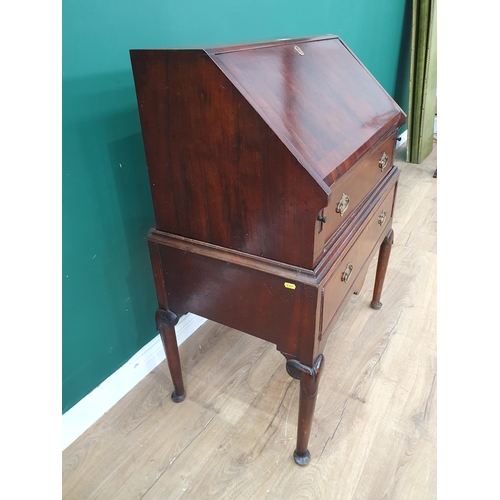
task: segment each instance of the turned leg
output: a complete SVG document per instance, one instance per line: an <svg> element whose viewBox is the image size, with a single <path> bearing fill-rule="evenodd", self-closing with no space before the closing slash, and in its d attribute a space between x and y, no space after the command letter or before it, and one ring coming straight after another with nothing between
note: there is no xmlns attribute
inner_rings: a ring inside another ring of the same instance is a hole
<svg viewBox="0 0 500 500"><path fill-rule="evenodd" d="M183 381L179 354L175 331L175 326L179 319L175 313L161 309L157 309L156 318L157 329L161 336L169 368L175 389L171 396L172 400L177 403L185 400L185 391Z"/></svg>
<svg viewBox="0 0 500 500"><path fill-rule="evenodd" d="M299 414L298 417L297 442L296 448L294 452L294 459L297 464L303 466L307 465L311 458L310 453L307 448L314 414L320 375L324 357L320 354L311 368L302 364L296 360L288 360L286 366L287 372L294 378L300 380Z"/></svg>
<svg viewBox="0 0 500 500"><path fill-rule="evenodd" d="M380 301L382 290L387 269L392 246L394 238L394 234L391 228L387 235L381 244L379 254L377 266L376 275L373 298L371 305L372 308L377 310L381 308L382 304Z"/></svg>

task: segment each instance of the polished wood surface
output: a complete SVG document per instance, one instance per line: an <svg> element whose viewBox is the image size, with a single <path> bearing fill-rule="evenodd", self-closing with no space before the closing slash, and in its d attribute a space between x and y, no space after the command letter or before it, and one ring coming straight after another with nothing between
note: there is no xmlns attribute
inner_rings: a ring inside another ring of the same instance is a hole
<svg viewBox="0 0 500 500"><path fill-rule="evenodd" d="M366 155L356 162L347 173L340 178L331 188L332 192L331 197L332 202L326 207L323 213L327 220L322 229L322 233L316 237L316 244L319 250L328 245L328 241L337 229L348 220L349 216L380 180L390 172L390 168L393 164L393 152L395 148L396 136L394 132L382 140L368 151ZM349 203L344 213L340 215L338 208L338 204L344 193L349 197ZM379 163L386 154L387 167L381 169ZM322 257L321 251L315 258Z"/></svg>
<svg viewBox="0 0 500 500"><path fill-rule="evenodd" d="M206 50L131 50L131 58L157 224L148 237L158 301L157 327L162 335L174 388L171 399L180 403L186 395L174 330L179 316L191 312L270 342L285 356L288 372L300 381L297 439L294 458L298 465L307 465L312 455L307 448L324 357L323 352L329 335L351 295L360 292L370 260L382 244L380 269L388 267L387 237L391 234L396 190L400 170L392 165L396 135L406 116L338 37L330 36ZM378 272L374 301L379 301L384 277Z"/></svg>
<svg viewBox="0 0 500 500"><path fill-rule="evenodd" d="M325 237L316 223L319 214L338 202L332 195L332 184L384 138L388 141L387 154L392 155L395 137L405 119L405 115L337 36L301 40L308 49L303 57L295 49L295 41L207 50L131 50L131 58L154 205L157 229L171 233L310 269L317 264ZM376 159L370 174L366 168L350 181L355 191L349 208L350 213L381 177L377 164L380 151L374 151Z"/></svg>
<svg viewBox="0 0 500 500"><path fill-rule="evenodd" d="M400 172L395 167L379 186L371 199L353 214L348 234L336 240L314 271L300 268L234 251L229 252L221 247L153 230L148 238L153 259L153 269L160 269L160 262L168 263L168 267L154 273L160 307L170 309L180 315L191 312L273 342L282 353L301 359L303 363L316 359L325 343L316 343L316 315L321 312L326 321L320 321L317 341L326 340L342 301L348 300L349 293L359 292L360 286L356 286L356 277L364 271L390 229L392 222L395 186ZM355 267L352 277L348 283L341 282L341 275L347 263L352 261ZM384 210L388 217L380 225L379 216ZM303 308L304 302L313 313L309 316ZM285 283L293 284L294 289L285 288Z"/></svg>
<svg viewBox="0 0 500 500"><path fill-rule="evenodd" d="M387 269L390 255L392 248L394 237L392 229L385 238L380 248L380 252L377 267L376 278L373 298L371 303L371 307L377 310L381 308L382 306L380 299Z"/></svg>
<svg viewBox="0 0 500 500"><path fill-rule="evenodd" d="M302 267L312 269L314 241L317 215L328 203L328 193L312 178L236 88L218 68L204 51L178 50L170 51L131 51L132 62L156 220L156 229Z"/></svg>
<svg viewBox="0 0 500 500"><path fill-rule="evenodd" d="M421 164L406 164L404 145L397 150L395 163L401 168L393 226L395 237L386 279L382 310L376 311L370 308L378 258L370 262L365 285L360 294L351 296L327 343L309 446L314 456L307 468L297 469L290 452L295 440L300 382L286 375L282 357L270 343L209 321L179 347L188 395L182 404L173 404L170 398L172 385L166 360L162 363L62 453L62 498L69 500L191 499L244 500L265 499L358 500L363 499L436 500L437 423L436 302L437 250L436 180L431 177L436 167L436 151Z"/></svg>
<svg viewBox="0 0 500 500"><path fill-rule="evenodd" d="M231 80L310 173L320 178L328 187L349 169L354 162L391 129L398 129L404 122L404 115L399 107L337 36L296 40L292 42L281 41L239 49L237 47L207 50L209 55Z"/></svg>

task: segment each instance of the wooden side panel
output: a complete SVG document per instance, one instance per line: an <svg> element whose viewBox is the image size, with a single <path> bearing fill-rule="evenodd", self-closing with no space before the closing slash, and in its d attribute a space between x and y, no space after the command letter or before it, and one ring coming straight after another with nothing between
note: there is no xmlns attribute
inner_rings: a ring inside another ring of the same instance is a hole
<svg viewBox="0 0 500 500"><path fill-rule="evenodd" d="M131 50L131 55L156 219L156 227L163 231L310 269L313 265L314 234L317 214L327 203L327 194L314 180L204 51L194 50Z"/></svg>
<svg viewBox="0 0 500 500"><path fill-rule="evenodd" d="M299 357L301 346L314 345L315 330L314 326L315 308L307 309L308 317L303 317L304 303L308 306L316 303L317 287L232 263L185 251L159 244L169 308L178 315L191 312L276 344L279 350L294 357ZM310 341L300 339L307 337Z"/></svg>

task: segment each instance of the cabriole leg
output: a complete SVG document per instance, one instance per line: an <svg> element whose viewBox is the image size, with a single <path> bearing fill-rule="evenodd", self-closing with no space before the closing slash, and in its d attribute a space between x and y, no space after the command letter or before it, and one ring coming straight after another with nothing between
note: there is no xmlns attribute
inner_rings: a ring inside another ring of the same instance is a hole
<svg viewBox="0 0 500 500"><path fill-rule="evenodd" d="M288 360L286 366L289 375L300 381L299 414L298 417L297 444L294 453L294 459L297 464L303 466L308 465L311 457L307 448L313 419L321 370L324 357L320 354L311 368L302 364L296 360Z"/></svg>
<svg viewBox="0 0 500 500"><path fill-rule="evenodd" d="M166 355L167 361L175 390L171 396L172 400L177 403L182 402L186 397L183 381L179 354L175 330L175 326L179 319L175 313L161 309L158 309L156 313L156 323L158 332L160 333Z"/></svg>
<svg viewBox="0 0 500 500"><path fill-rule="evenodd" d="M391 228L387 235L381 244L379 254L377 266L376 275L373 298L371 305L372 308L377 310L381 308L382 304L380 301L382 290L387 269L394 238L394 234Z"/></svg>

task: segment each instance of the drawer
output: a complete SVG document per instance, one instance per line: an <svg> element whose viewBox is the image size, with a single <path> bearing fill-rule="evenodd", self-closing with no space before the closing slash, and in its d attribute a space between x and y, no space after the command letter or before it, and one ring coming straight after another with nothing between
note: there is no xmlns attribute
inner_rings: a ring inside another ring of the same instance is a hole
<svg viewBox="0 0 500 500"><path fill-rule="evenodd" d="M332 192L331 203L323 210L323 216L326 216L326 221L323 225L322 229L324 241L328 241L329 237L337 230L379 181L392 169L396 137L395 133L373 148L342 176L336 183L331 186Z"/></svg>
<svg viewBox="0 0 500 500"><path fill-rule="evenodd" d="M332 274L327 278L321 290L320 339L324 331L328 330L333 319L346 296L353 293L352 287L358 276L363 271L368 259L372 253L377 242L383 233L387 232L392 220L392 212L396 186L394 185L384 198L380 200L368 216L369 222L337 264Z"/></svg>

